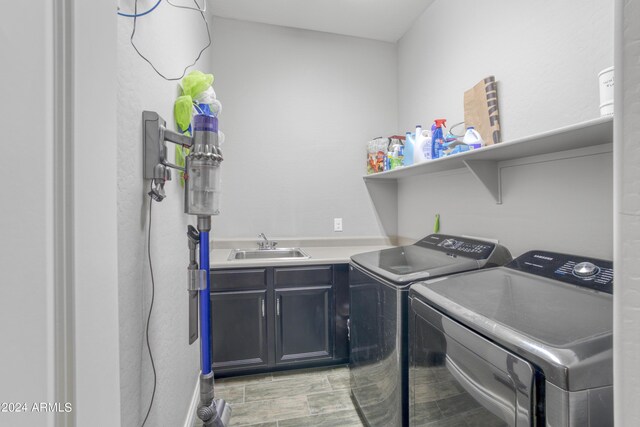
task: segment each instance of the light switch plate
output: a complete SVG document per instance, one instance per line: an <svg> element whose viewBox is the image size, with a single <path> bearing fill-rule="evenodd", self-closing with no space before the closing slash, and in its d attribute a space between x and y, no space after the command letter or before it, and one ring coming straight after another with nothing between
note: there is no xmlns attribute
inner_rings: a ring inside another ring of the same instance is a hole
<svg viewBox="0 0 640 427"><path fill-rule="evenodd" d="M334 232L342 232L343 230L343 225L342 218L334 218Z"/></svg>

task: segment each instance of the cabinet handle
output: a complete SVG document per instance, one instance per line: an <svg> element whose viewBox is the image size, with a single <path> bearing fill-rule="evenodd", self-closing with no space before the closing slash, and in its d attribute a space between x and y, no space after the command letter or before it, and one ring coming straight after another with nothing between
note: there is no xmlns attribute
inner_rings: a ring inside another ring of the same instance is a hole
<svg viewBox="0 0 640 427"><path fill-rule="evenodd" d="M277 316L280 316L280 297L278 297L276 303L276 312Z"/></svg>
<svg viewBox="0 0 640 427"><path fill-rule="evenodd" d="M261 300L261 310L262 316L264 319L265 315L265 301L263 297Z"/></svg>

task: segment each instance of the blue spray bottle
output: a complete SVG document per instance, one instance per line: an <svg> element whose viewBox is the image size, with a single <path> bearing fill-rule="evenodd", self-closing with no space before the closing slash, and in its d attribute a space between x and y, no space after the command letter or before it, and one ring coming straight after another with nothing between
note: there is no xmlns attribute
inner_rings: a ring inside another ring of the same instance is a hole
<svg viewBox="0 0 640 427"><path fill-rule="evenodd" d="M443 148L444 140L443 127L446 123L446 119L435 119L435 125L436 127L432 137L432 150L431 154L433 159L437 159L441 156L441 152Z"/></svg>

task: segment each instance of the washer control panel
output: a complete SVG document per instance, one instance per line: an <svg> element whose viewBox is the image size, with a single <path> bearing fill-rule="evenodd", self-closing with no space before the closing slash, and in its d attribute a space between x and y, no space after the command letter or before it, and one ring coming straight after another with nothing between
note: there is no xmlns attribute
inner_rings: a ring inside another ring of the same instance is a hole
<svg viewBox="0 0 640 427"><path fill-rule="evenodd" d="M610 261L544 251L530 251L513 260L507 267L515 269L580 286L612 294L613 290L613 263Z"/></svg>
<svg viewBox="0 0 640 427"><path fill-rule="evenodd" d="M495 247L495 244L488 242L460 237L440 234L432 234L420 240L417 245L431 249L434 249L455 256L461 256L478 260L481 259L488 259Z"/></svg>

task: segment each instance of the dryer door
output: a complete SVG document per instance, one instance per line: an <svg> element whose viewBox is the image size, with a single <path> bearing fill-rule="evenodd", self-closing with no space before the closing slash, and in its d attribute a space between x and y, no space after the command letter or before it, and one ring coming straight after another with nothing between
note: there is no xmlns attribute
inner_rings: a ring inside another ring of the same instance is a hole
<svg viewBox="0 0 640 427"><path fill-rule="evenodd" d="M535 370L531 364L487 340L417 299L412 298L409 326L410 356L409 382L410 426L421 426L437 421L452 425L526 426L535 425Z"/></svg>

